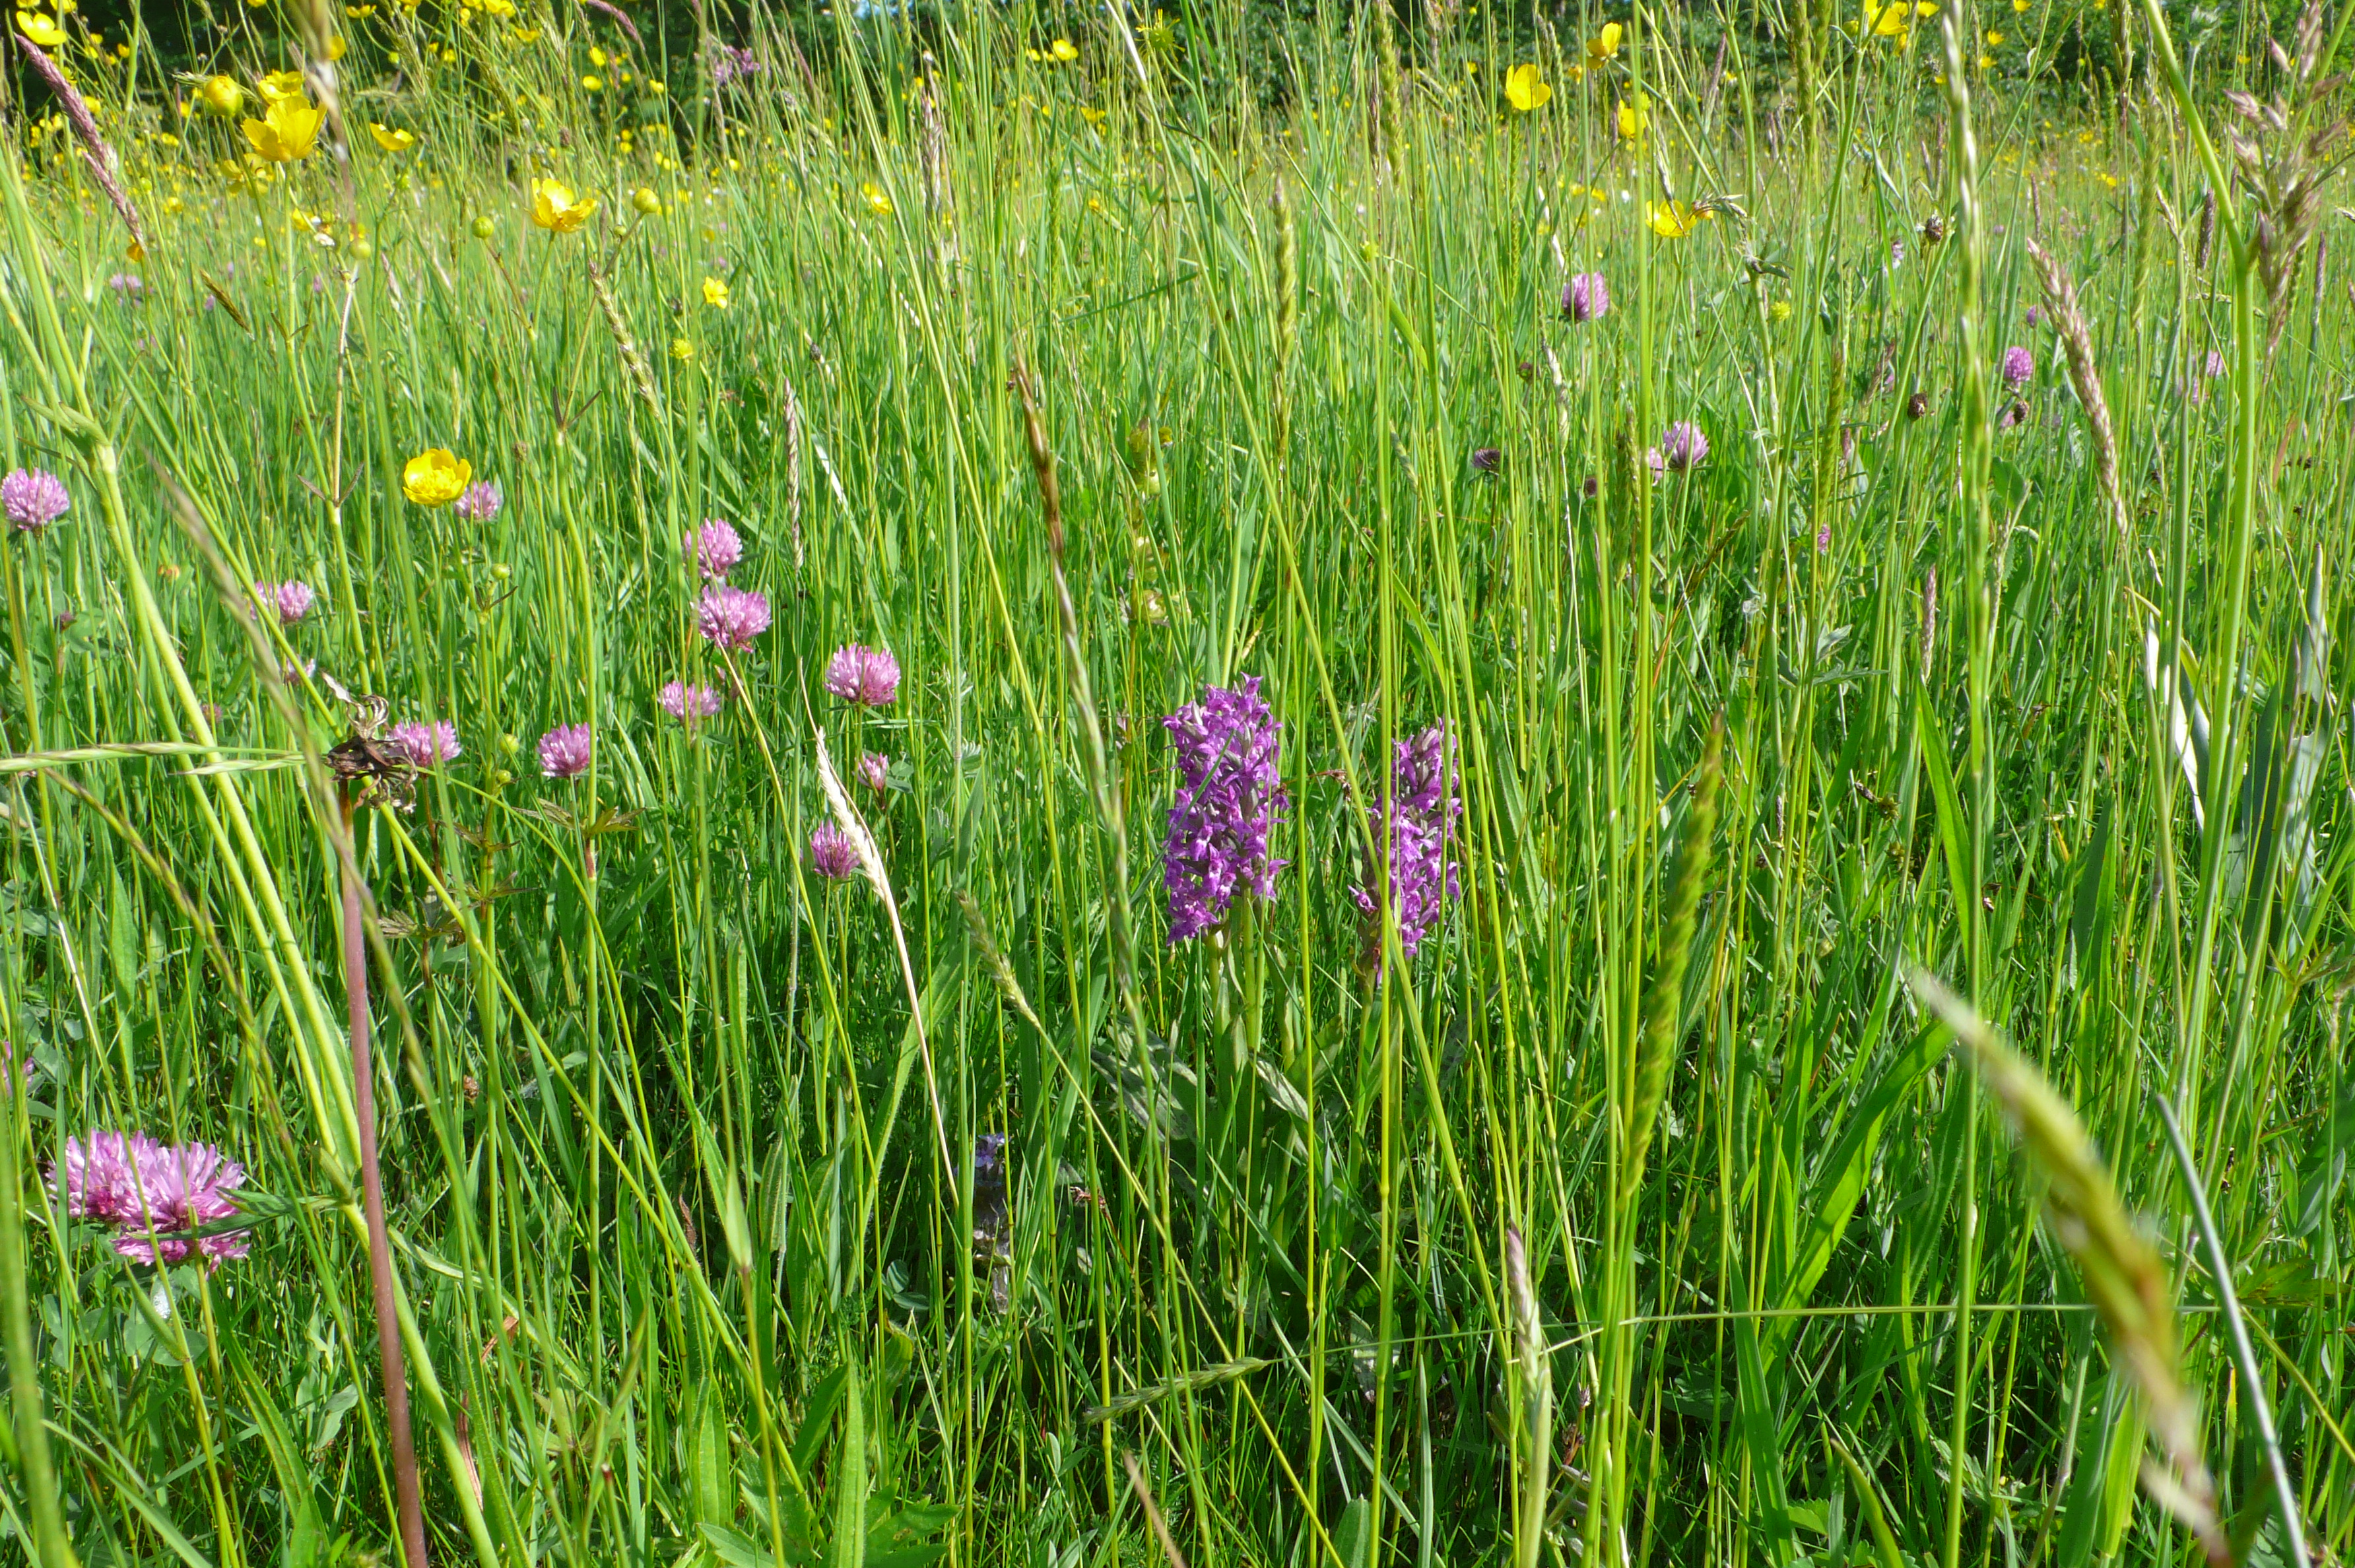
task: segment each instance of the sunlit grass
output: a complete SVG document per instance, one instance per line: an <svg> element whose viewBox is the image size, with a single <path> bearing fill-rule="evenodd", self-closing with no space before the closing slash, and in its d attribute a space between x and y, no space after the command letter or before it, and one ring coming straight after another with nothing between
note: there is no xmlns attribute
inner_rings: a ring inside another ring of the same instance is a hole
<svg viewBox="0 0 2355 1568"><path fill-rule="evenodd" d="M2341 594L2350 336L2318 84L2339 39L2217 24L2169 56L2140 19L2131 95L2042 74L2105 10L1823 17L1806 42L1712 17L1332 16L1302 27L1273 106L1244 70L1241 16L975 15L935 33L833 14L669 48L650 15L479 3L229 16L185 78L42 12L119 167L120 208L27 71L0 267L0 465L59 475L71 509L7 539L0 1030L34 1072L6 1104L20 1200L0 1207L16 1411L0 1520L17 1554L232 1566L399 1560L346 1022L335 746L453 728L457 748L359 808L386 1209L432 1554L491 1563L2190 1563L2200 1545L2137 1479L2147 1452L2194 1523L2203 1463L2232 1551L2286 1562L2275 1488L2156 1104L2172 1104L2207 1189L2317 1561L2355 1541L2342 1010L2351 968ZM1277 724L1273 894L1174 944L1162 848L1178 780L1164 715L1255 678ZM250 1251L209 1272L126 1260L47 1182L69 1139L104 1129L216 1146L244 1167ZM1379 922L1398 747L1443 726L1462 810L1444 828L1455 884L1426 934ZM1905 982L1913 965L1967 997L1968 1061ZM2287 131L2232 111L2227 85L2281 101Z"/></svg>

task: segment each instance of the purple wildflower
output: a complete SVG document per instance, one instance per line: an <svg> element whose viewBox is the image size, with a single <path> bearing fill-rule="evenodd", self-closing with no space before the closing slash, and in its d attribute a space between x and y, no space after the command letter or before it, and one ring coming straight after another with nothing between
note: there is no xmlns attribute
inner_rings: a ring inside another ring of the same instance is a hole
<svg viewBox="0 0 2355 1568"><path fill-rule="evenodd" d="M2040 305L2030 304L2026 311L2026 323L2031 329L2040 326L2043 319L2043 312Z"/></svg>
<svg viewBox="0 0 2355 1568"><path fill-rule="evenodd" d="M2227 363L2221 351L2212 348L2207 353L2203 368L2203 376L2211 379L2223 378L2228 372Z"/></svg>
<svg viewBox="0 0 2355 1568"><path fill-rule="evenodd" d="M993 1238L1007 1216L1007 1191L1005 1153L1007 1137L1003 1133L984 1133L975 1137L973 1153L973 1211L976 1242Z"/></svg>
<svg viewBox="0 0 2355 1568"><path fill-rule="evenodd" d="M0 480L0 505L11 524L20 530L37 535L69 510L70 499L63 483L54 475L41 469L16 469Z"/></svg>
<svg viewBox="0 0 2355 1568"><path fill-rule="evenodd" d="M1493 447L1483 447L1473 450L1470 459L1471 465L1475 471L1481 473L1495 473L1500 468L1502 457L1500 449Z"/></svg>
<svg viewBox="0 0 2355 1568"><path fill-rule="evenodd" d="M763 62L748 49L719 44L715 49L712 59L712 74L715 90L725 90L734 83L747 80L763 70Z"/></svg>
<svg viewBox="0 0 2355 1568"><path fill-rule="evenodd" d="M538 753L545 777L570 779L589 770L593 753L593 731L588 724L555 727L544 734L538 743Z"/></svg>
<svg viewBox="0 0 2355 1568"><path fill-rule="evenodd" d="M121 301L130 304L143 303L145 296L145 285L142 277L137 273L117 272L109 278L109 287Z"/></svg>
<svg viewBox="0 0 2355 1568"><path fill-rule="evenodd" d="M2005 349L2001 364L2001 375L2006 387L2016 389L2029 381L2035 374L2036 366L2033 353L2026 347L2015 346Z"/></svg>
<svg viewBox="0 0 2355 1568"><path fill-rule="evenodd" d="M246 1179L241 1168L208 1145L164 1146L143 1135L100 1131L69 1142L50 1178L71 1217L91 1221L114 1230L116 1253L140 1263L178 1264L199 1254L210 1262L245 1256L250 1238L243 1232L193 1238L185 1233L235 1216L240 1211L229 1195Z"/></svg>
<svg viewBox="0 0 2355 1568"><path fill-rule="evenodd" d="M255 585L255 600L265 613L274 613L282 625L292 625L304 619L315 603L315 592L307 584L297 580L282 582L260 582Z"/></svg>
<svg viewBox="0 0 2355 1568"><path fill-rule="evenodd" d="M829 660L824 678L825 688L840 699L868 707L885 707L894 702L901 671L895 656L887 650L853 644L843 646Z"/></svg>
<svg viewBox="0 0 2355 1568"><path fill-rule="evenodd" d="M674 680L666 684L657 694L657 703L669 715L683 721L692 730L703 720L717 715L722 705L721 694L714 688Z"/></svg>
<svg viewBox="0 0 2355 1568"><path fill-rule="evenodd" d="M1708 457L1710 443L1699 425L1691 421L1680 421L1669 424L1660 445L1649 450L1648 462L1656 476L1670 472L1684 472L1697 466Z"/></svg>
<svg viewBox="0 0 2355 1568"><path fill-rule="evenodd" d="M862 757L858 766L857 774L861 783L879 796L887 793L890 758L882 753L868 752Z"/></svg>
<svg viewBox="0 0 2355 1568"><path fill-rule="evenodd" d="M62 1158L52 1168L52 1180L69 1217L115 1226L137 1216L138 1210L133 1172L144 1149L155 1147L144 1136L99 1131L66 1143Z"/></svg>
<svg viewBox="0 0 2355 1568"><path fill-rule="evenodd" d="M749 647L755 637L768 629L773 616L767 598L757 592L735 588L722 583L708 589L698 607L698 622L703 635L717 647L736 652Z"/></svg>
<svg viewBox="0 0 2355 1568"><path fill-rule="evenodd" d="M1902 264L1906 255L1902 240L1892 240L1890 248L1890 261L1891 265Z"/></svg>
<svg viewBox="0 0 2355 1568"><path fill-rule="evenodd" d="M1598 272L1574 275L1564 288L1561 298L1561 311L1564 317L1575 323L1587 323L1606 314L1610 306L1610 296L1604 275Z"/></svg>
<svg viewBox="0 0 2355 1568"><path fill-rule="evenodd" d="M1281 728L1260 693L1261 678L1248 676L1234 688L1208 688L1201 701L1183 708L1162 720L1173 738L1180 782L1168 818L1164 864L1173 944L1205 933L1221 923L1238 890L1272 898L1275 874L1285 863L1269 856L1270 831L1289 805L1278 766Z"/></svg>
<svg viewBox="0 0 2355 1568"><path fill-rule="evenodd" d="M1458 893L1458 865L1446 858L1460 808L1459 773L1444 721L1396 745L1387 844L1390 864L1390 904L1396 919L1401 951L1412 959L1440 917L1445 900ZM1375 898L1362 888L1350 889L1362 912L1373 917L1380 912ZM1378 838L1383 837L1380 805L1369 807L1369 821Z"/></svg>
<svg viewBox="0 0 2355 1568"><path fill-rule="evenodd" d="M488 480L479 480L468 485L453 504L453 513L462 519L473 522L488 522L498 515L503 506L503 494L496 484Z"/></svg>
<svg viewBox="0 0 2355 1568"><path fill-rule="evenodd" d="M390 731L391 739L416 769L428 769L439 763L456 759L464 753L453 724L444 720L428 722L408 721L395 724Z"/></svg>
<svg viewBox="0 0 2355 1568"><path fill-rule="evenodd" d="M854 840L833 822L823 822L812 833L808 841L812 868L829 880L846 880L858 874L860 863Z"/></svg>
<svg viewBox="0 0 2355 1568"><path fill-rule="evenodd" d="M686 539L686 555L707 580L724 580L741 558L742 545L739 535L730 524L721 519L707 519L696 533Z"/></svg>
<svg viewBox="0 0 2355 1568"><path fill-rule="evenodd" d="M230 1193L245 1181L244 1169L207 1144L165 1147L149 1144L135 1168L144 1208L121 1228L114 1243L116 1253L139 1263L176 1264L199 1255L209 1262L243 1257L249 1249L250 1236L243 1231L194 1238L184 1233L237 1216L240 1211Z"/></svg>

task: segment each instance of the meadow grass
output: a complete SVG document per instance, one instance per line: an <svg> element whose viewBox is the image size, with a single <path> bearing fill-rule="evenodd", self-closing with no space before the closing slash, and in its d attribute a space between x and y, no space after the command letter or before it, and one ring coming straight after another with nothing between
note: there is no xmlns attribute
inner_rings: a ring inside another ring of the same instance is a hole
<svg viewBox="0 0 2355 1568"><path fill-rule="evenodd" d="M1327 13L1289 37L1279 102L1248 75L1242 13L808 16L832 51L823 70L767 17L697 44L691 80L606 6L236 11L185 78L40 16L97 112L95 158L28 69L14 77L0 285L0 459L63 477L70 513L7 539L0 1031L31 1072L0 1106L0 1307L12 1380L0 1552L31 1562L304 1567L400 1560L379 1327L405 1362L426 1549L437 1562L671 1564L1987 1563L2296 1560L2347 1560L2355 1533L2343 999L2355 981L2343 594L2351 330L2324 141L2343 18L2264 39L2262 20L2031 5L1977 15L1557 15ZM1281 727L1272 891L1174 944L1161 854L1178 782L1163 716L1253 677ZM214 1145L243 1167L244 1257L156 1267L123 1255L50 1180L70 1141L110 1129ZM1394 748L1442 724L1438 851L1454 880L1426 934L1365 908L1409 866ZM698 633L705 583L680 542L707 517L730 521L773 621L729 651ZM389 1315L378 1312L346 982L365 973ZM304 157L245 158L266 70L332 114ZM408 498L404 467L441 448L502 490L495 517ZM2126 29L2132 84L2058 85L2045 69L2073 28ZM830 695L827 663L847 644L890 649L903 674L888 706ZM451 721L461 755L376 782L392 722ZM591 728L587 771L544 777L542 734ZM660 705L666 682L714 688L720 710L691 725ZM314 590L299 619L250 609L257 582ZM96 177L111 157L143 246Z"/></svg>

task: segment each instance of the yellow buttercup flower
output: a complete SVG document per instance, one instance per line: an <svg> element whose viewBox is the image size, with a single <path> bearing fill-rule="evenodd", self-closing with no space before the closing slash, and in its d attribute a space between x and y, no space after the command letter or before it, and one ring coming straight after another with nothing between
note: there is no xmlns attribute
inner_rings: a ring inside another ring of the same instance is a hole
<svg viewBox="0 0 2355 1568"><path fill-rule="evenodd" d="M1079 57L1079 49L1066 37L1059 37L1050 43L1049 52L1055 60L1062 62L1076 60Z"/></svg>
<svg viewBox="0 0 2355 1568"><path fill-rule="evenodd" d="M245 119L240 126L255 155L272 163L296 161L307 156L314 149L324 118L323 112L302 98L282 98L270 103L262 119Z"/></svg>
<svg viewBox="0 0 2355 1568"><path fill-rule="evenodd" d="M25 37L36 44L48 48L56 48L66 42L67 35L53 18L44 12L29 12L19 10L16 15L17 29Z"/></svg>
<svg viewBox="0 0 2355 1568"><path fill-rule="evenodd" d="M730 289L725 282L717 278L708 276L703 279L701 288L702 295L707 305L718 309L727 309L730 304Z"/></svg>
<svg viewBox="0 0 2355 1568"><path fill-rule="evenodd" d="M226 117L238 115L243 106L245 95L242 88L232 79L225 75L216 75L206 81L198 90L197 96L203 106L214 113Z"/></svg>
<svg viewBox="0 0 2355 1568"><path fill-rule="evenodd" d="M696 350L693 343L687 338L682 336L673 338L670 347L670 355L677 360L682 363L691 362L695 356Z"/></svg>
<svg viewBox="0 0 2355 1568"><path fill-rule="evenodd" d="M1624 142L1636 142L1643 138L1648 124L1648 100L1639 93L1635 99L1622 101L1616 110L1616 125L1618 135Z"/></svg>
<svg viewBox="0 0 2355 1568"><path fill-rule="evenodd" d="M532 182L531 219L536 226L552 232L568 234L577 231L594 212L598 204L594 197L576 197L569 187L554 179L538 178Z"/></svg>
<svg viewBox="0 0 2355 1568"><path fill-rule="evenodd" d="M417 137L406 129L389 128L378 123L370 123L369 128L373 139L383 151L393 155L407 151L416 146Z"/></svg>
<svg viewBox="0 0 2355 1568"><path fill-rule="evenodd" d="M1648 217L1649 226L1656 234L1665 239L1680 239L1690 234L1707 214L1706 210L1698 210L1680 200L1651 203Z"/></svg>
<svg viewBox="0 0 2355 1568"><path fill-rule="evenodd" d="M1552 91L1551 86L1541 80L1538 66L1533 63L1525 63L1514 68L1508 75L1506 91L1507 100L1516 111L1525 113L1533 112L1549 101Z"/></svg>
<svg viewBox="0 0 2355 1568"><path fill-rule="evenodd" d="M282 70L268 73L259 79L258 85L264 100L270 103L292 99L305 99L307 95L302 72L293 70Z"/></svg>
<svg viewBox="0 0 2355 1568"><path fill-rule="evenodd" d="M893 209L890 198L878 185L872 182L866 182L860 187L861 194L870 209L879 215L889 215Z"/></svg>
<svg viewBox="0 0 2355 1568"><path fill-rule="evenodd" d="M472 475L471 463L444 449L430 449L408 460L402 473L402 492L410 502L425 507L440 507L456 499L466 488Z"/></svg>
<svg viewBox="0 0 2355 1568"><path fill-rule="evenodd" d="M1615 57L1619 49L1623 34L1622 25L1615 23L1606 23L1600 30L1596 37L1588 41L1587 51L1589 59L1599 65Z"/></svg>

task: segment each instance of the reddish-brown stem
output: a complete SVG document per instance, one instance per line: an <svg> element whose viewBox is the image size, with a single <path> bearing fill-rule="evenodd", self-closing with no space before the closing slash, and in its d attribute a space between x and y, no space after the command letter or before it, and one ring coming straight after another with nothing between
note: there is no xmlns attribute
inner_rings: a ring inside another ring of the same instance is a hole
<svg viewBox="0 0 2355 1568"><path fill-rule="evenodd" d="M344 952L363 1198L387 1422L392 1451L399 1524L408 1568L428 1568L418 1470L410 1415L404 1355L400 1337L378 1160L373 1093L366 949L360 884L356 862L345 865L342 884ZM346 845L352 844L353 803L347 795L342 807Z"/></svg>

